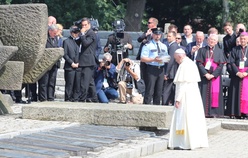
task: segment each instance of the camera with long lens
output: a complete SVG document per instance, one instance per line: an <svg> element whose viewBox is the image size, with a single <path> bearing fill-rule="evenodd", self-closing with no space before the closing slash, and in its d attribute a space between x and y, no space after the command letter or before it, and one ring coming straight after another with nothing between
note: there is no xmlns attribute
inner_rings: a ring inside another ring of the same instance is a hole
<svg viewBox="0 0 248 158"><path fill-rule="evenodd" d="M90 18L91 29L94 31L98 31L99 27L98 19Z"/></svg>
<svg viewBox="0 0 248 158"><path fill-rule="evenodd" d="M126 66L130 66L131 65L130 62L126 62L125 64Z"/></svg>
<svg viewBox="0 0 248 158"><path fill-rule="evenodd" d="M73 25L78 26L76 27L81 28L82 19L80 19L78 20L74 22L73 21Z"/></svg>
<svg viewBox="0 0 248 158"><path fill-rule="evenodd" d="M244 32L244 29L240 28L239 30L239 34L240 33Z"/></svg>
<svg viewBox="0 0 248 158"><path fill-rule="evenodd" d="M104 66L102 66L101 69L104 70L107 68L105 66L108 66L112 63L109 61L102 61L104 62Z"/></svg>

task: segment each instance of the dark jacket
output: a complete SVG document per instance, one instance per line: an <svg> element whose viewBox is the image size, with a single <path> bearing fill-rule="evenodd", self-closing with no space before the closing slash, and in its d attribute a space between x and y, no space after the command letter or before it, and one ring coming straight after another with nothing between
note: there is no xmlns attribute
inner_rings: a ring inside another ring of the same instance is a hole
<svg viewBox="0 0 248 158"><path fill-rule="evenodd" d="M185 52L186 50L186 55L192 60L194 61L194 53L192 56L191 53L192 47L196 46L196 41L194 42L189 43L186 47L186 48ZM204 39L202 46L203 47L207 46L208 45L206 41Z"/></svg>
<svg viewBox="0 0 248 158"><path fill-rule="evenodd" d="M182 40L180 44L182 46L186 47L188 44L186 40L186 37L184 36L182 36ZM194 34L193 36L192 34L193 38L192 36L193 39L192 40L193 42L196 41Z"/></svg>
<svg viewBox="0 0 248 158"><path fill-rule="evenodd" d="M139 36L137 40L140 44L141 43L139 48L138 53L136 57L136 60L140 60L141 53L143 46L147 43L152 39L151 35L146 36L146 32L144 32L140 37Z"/></svg>
<svg viewBox="0 0 248 158"><path fill-rule="evenodd" d="M71 67L71 65L74 61L74 63L78 63L79 61L79 47L73 38L71 36L69 37L63 42L64 54L63 58L65 59L64 69L67 70L72 70L75 69Z"/></svg>
<svg viewBox="0 0 248 158"><path fill-rule="evenodd" d="M52 39L52 37L51 39L48 33L48 36L46 44L46 48L58 48L58 38L56 37ZM59 68L61 63L60 64L60 59L59 59L56 64L57 68Z"/></svg>
<svg viewBox="0 0 248 158"><path fill-rule="evenodd" d="M96 36L95 32L91 29L89 29L86 33L86 34L81 36L81 42L82 46L81 47L81 53L79 55L79 65L80 67L95 66L96 64L96 56L95 56L97 44Z"/></svg>
<svg viewBox="0 0 248 158"><path fill-rule="evenodd" d="M177 68L178 70L178 65L174 58L174 54L177 49L180 48L176 42L174 42L169 46L168 51L168 53L170 56L171 57L169 63L166 63L165 66L165 75L170 79L174 79L174 78L176 74Z"/></svg>

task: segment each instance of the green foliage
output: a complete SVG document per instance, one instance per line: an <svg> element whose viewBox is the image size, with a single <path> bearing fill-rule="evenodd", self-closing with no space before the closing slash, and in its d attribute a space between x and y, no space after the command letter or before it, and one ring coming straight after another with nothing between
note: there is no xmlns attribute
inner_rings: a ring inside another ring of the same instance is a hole
<svg viewBox="0 0 248 158"><path fill-rule="evenodd" d="M248 9L247 0L229 0L230 15L229 20L236 25L236 24L241 23L242 23L246 26L248 26Z"/></svg>

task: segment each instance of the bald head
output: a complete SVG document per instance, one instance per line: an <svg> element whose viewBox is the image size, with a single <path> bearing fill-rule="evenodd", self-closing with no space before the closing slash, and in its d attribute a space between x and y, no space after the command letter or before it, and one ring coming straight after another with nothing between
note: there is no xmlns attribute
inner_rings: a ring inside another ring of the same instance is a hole
<svg viewBox="0 0 248 158"><path fill-rule="evenodd" d="M55 17L51 16L49 16L48 19L48 26L51 26L52 24L56 24L57 22Z"/></svg>
<svg viewBox="0 0 248 158"><path fill-rule="evenodd" d="M197 31L196 34L196 42L197 44L201 44L203 42L204 38L204 33L201 31Z"/></svg>

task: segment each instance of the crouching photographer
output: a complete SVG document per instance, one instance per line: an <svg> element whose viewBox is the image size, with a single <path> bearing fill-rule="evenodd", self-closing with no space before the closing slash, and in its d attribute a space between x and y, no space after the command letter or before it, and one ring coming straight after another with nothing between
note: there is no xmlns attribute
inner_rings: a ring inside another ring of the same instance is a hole
<svg viewBox="0 0 248 158"><path fill-rule="evenodd" d="M118 84L120 99L120 103L126 104L127 102L127 94L131 95L130 96L130 101L135 104L142 104L143 102L143 98L142 93L144 93L145 89L143 80L140 77L140 66L136 63L134 63L131 59L127 58L123 58L120 63L117 65L116 70L118 74L118 77L117 77L119 80Z"/></svg>
<svg viewBox="0 0 248 158"><path fill-rule="evenodd" d="M118 98L117 86L116 77L116 69L115 65L111 63L112 57L110 53L105 53L102 60L100 60L97 68L95 72L95 82L96 90L99 102L102 103L108 103L111 98L112 100Z"/></svg>

